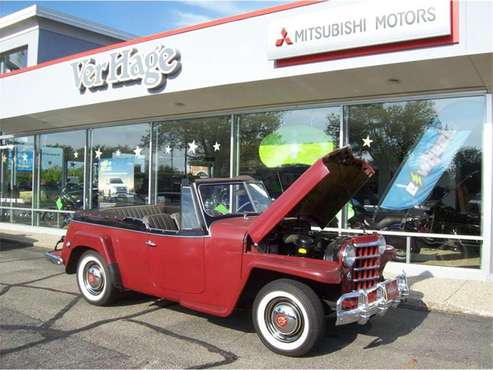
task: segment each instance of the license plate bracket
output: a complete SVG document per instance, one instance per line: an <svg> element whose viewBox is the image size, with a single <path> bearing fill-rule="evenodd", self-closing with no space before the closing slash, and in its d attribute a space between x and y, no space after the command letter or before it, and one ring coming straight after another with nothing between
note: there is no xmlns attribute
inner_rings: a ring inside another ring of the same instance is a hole
<svg viewBox="0 0 493 370"><path fill-rule="evenodd" d="M395 300L399 298L399 292L398 285L396 280L391 280L393 281L388 282L385 286L387 297L388 300Z"/></svg>

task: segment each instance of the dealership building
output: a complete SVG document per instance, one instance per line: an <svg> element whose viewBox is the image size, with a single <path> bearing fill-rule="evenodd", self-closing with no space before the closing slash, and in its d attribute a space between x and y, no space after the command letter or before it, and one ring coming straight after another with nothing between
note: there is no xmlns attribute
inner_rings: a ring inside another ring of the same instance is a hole
<svg viewBox="0 0 493 370"><path fill-rule="evenodd" d="M355 156L368 160L376 173L328 225L328 232L351 235L378 230L399 250L391 269L451 278L493 280L492 226L493 166L493 2L436 0L394 1L336 1L296 2L140 38L75 18L34 7L0 18L0 229L61 234L76 210L159 203L178 204L181 182L197 178L248 175L263 180L275 199L316 159L334 149L350 144Z"/></svg>

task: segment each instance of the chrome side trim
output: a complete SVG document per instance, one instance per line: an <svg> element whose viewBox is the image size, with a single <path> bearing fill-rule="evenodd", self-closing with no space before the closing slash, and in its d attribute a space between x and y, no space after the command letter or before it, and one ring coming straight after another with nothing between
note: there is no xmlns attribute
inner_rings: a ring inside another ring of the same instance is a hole
<svg viewBox="0 0 493 370"><path fill-rule="evenodd" d="M365 243L353 243L353 245L355 248L359 248L372 247L378 246L379 242L379 240L374 241Z"/></svg>
<svg viewBox="0 0 493 370"><path fill-rule="evenodd" d="M373 277L362 278L356 279L351 280L354 282L359 282L368 281L377 280L381 277L379 276L375 276Z"/></svg>
<svg viewBox="0 0 493 370"><path fill-rule="evenodd" d="M336 307L337 320L336 321L336 326L357 322L362 325L366 323L373 315L377 314L383 316L389 308L396 306L409 295L409 289L406 275L403 270L402 274L393 279L389 279L383 282L379 283L373 288L366 290L361 289L357 291L350 292L343 295L337 300ZM397 284L399 294L398 298L391 300L387 297L386 285L395 281ZM345 310L343 307L343 301L358 298L358 304L356 308ZM376 291L376 300L370 303L368 299L369 294Z"/></svg>
<svg viewBox="0 0 493 370"><path fill-rule="evenodd" d="M380 268L380 265L373 265L375 266L363 267L357 268L353 268L354 273L355 272L362 271L366 271L378 269Z"/></svg>
<svg viewBox="0 0 493 370"><path fill-rule="evenodd" d="M372 255L360 256L355 257L356 260L367 259L375 258L380 257L380 254L376 254Z"/></svg>

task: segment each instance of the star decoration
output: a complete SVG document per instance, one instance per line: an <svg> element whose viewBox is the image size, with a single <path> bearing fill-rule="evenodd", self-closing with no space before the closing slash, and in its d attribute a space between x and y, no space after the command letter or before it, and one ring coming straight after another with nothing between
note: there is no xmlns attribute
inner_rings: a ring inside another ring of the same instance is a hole
<svg viewBox="0 0 493 370"><path fill-rule="evenodd" d="M24 153L22 156L22 160L25 162L29 161L28 160L28 157L27 153Z"/></svg>
<svg viewBox="0 0 493 370"><path fill-rule="evenodd" d="M74 159L78 159L79 153L76 151L75 150L73 154L74 158Z"/></svg>
<svg viewBox="0 0 493 370"><path fill-rule="evenodd" d="M138 146L136 146L136 147L133 152L134 152L136 157L138 157L142 156L142 151L143 149Z"/></svg>
<svg viewBox="0 0 493 370"><path fill-rule="evenodd" d="M121 154L121 152L118 148L116 152L115 151L116 156L120 156Z"/></svg>
<svg viewBox="0 0 493 370"><path fill-rule="evenodd" d="M219 151L220 149L221 144L216 141L214 145L213 144L214 151Z"/></svg>
<svg viewBox="0 0 493 370"><path fill-rule="evenodd" d="M367 137L363 139L363 147L368 146L366 147L370 147L372 142L374 141L370 139L369 134Z"/></svg>
<svg viewBox="0 0 493 370"><path fill-rule="evenodd" d="M97 148L96 152L95 150L95 155L96 159L100 160L101 159L101 155L103 154L100 149L101 148Z"/></svg>
<svg viewBox="0 0 493 370"><path fill-rule="evenodd" d="M167 154L171 153L172 148L168 145L165 147L165 153Z"/></svg>
<svg viewBox="0 0 493 370"><path fill-rule="evenodd" d="M193 140L192 143L188 143L189 148L188 151L190 153L195 154L196 150L198 147L198 146L195 142L195 140Z"/></svg>

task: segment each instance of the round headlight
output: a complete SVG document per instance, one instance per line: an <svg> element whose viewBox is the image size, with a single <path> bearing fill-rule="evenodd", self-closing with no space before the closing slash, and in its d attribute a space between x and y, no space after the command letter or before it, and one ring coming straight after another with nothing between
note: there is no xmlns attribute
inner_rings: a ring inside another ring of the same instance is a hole
<svg viewBox="0 0 493 370"><path fill-rule="evenodd" d="M380 254L382 255L385 251L387 245L386 240L384 237L385 236L380 235L378 241L378 249Z"/></svg>
<svg viewBox="0 0 493 370"><path fill-rule="evenodd" d="M352 267L354 264L356 260L356 252L354 246L351 244L347 244L342 253L342 257L344 265L347 267Z"/></svg>

